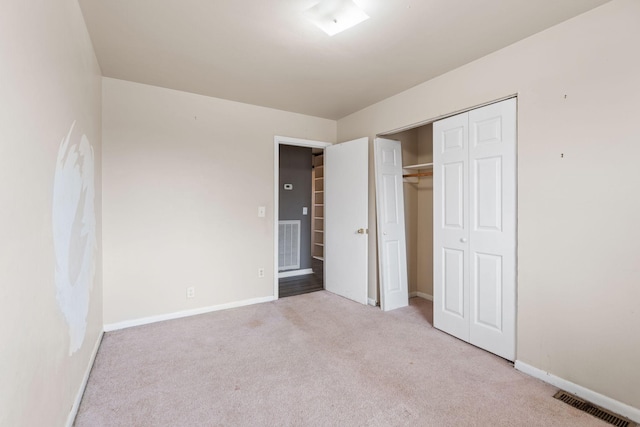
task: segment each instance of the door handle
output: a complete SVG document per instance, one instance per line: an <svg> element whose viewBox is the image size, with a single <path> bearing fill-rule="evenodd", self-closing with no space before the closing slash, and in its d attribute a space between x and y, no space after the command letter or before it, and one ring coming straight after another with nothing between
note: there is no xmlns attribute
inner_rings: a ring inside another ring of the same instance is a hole
<svg viewBox="0 0 640 427"><path fill-rule="evenodd" d="M460 237L460 242L465 243L467 242L467 238L463 238L465 237L461 238Z"/></svg>
<svg viewBox="0 0 640 427"><path fill-rule="evenodd" d="M368 232L368 230L363 228L361 228L357 230L357 233L360 234L367 234Z"/></svg>

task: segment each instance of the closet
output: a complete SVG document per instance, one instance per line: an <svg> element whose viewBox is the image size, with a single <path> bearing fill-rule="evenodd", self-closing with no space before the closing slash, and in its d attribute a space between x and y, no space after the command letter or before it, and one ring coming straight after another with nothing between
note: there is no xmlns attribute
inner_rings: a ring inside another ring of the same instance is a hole
<svg viewBox="0 0 640 427"><path fill-rule="evenodd" d="M514 98L492 104L399 133L389 134L377 140L376 181L379 231L398 213L404 220L406 247L406 273L409 295L434 300L434 326L456 337L510 360L515 359L516 262L516 102ZM379 249L386 244L384 233L379 232L378 240L380 267L380 292L383 301L392 291L389 283L400 283L395 253L390 256ZM392 182L399 180L399 168L385 170L385 165L391 165L401 154L402 162L403 197L395 197Z"/></svg>

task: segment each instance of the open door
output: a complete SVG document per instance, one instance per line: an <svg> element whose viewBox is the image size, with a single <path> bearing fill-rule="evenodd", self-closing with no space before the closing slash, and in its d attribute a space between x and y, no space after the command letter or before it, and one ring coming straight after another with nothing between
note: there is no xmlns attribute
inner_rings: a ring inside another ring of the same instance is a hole
<svg viewBox="0 0 640 427"><path fill-rule="evenodd" d="M367 304L368 290L367 276L368 214L368 137L330 146L325 149L324 213L325 225L324 247L325 251L325 290L363 304Z"/></svg>
<svg viewBox="0 0 640 427"><path fill-rule="evenodd" d="M380 138L376 138L374 142L376 197L380 290L381 307L384 312L408 305L408 291L404 205L402 159L401 142Z"/></svg>

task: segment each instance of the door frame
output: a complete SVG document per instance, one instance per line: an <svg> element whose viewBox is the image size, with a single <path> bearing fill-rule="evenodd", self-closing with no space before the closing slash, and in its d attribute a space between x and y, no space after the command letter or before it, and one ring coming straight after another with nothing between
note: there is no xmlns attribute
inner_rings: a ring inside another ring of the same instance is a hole
<svg viewBox="0 0 640 427"><path fill-rule="evenodd" d="M275 135L274 139L274 210L273 227L274 237L273 284L274 288L273 295L275 300L279 299L278 254L278 250L279 236L278 232L279 214L279 162L279 153L280 145L288 145L293 146L324 149L334 144L327 142Z"/></svg>

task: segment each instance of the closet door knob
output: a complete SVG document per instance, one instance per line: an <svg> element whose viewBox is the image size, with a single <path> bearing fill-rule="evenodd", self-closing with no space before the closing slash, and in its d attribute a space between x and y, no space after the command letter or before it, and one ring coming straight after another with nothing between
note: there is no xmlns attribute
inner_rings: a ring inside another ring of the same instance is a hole
<svg viewBox="0 0 640 427"><path fill-rule="evenodd" d="M465 243L467 242L467 238L463 238L465 237L461 238L460 237L460 242Z"/></svg>

